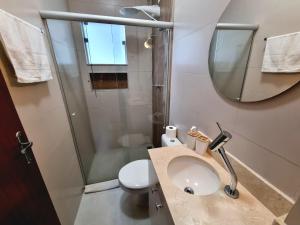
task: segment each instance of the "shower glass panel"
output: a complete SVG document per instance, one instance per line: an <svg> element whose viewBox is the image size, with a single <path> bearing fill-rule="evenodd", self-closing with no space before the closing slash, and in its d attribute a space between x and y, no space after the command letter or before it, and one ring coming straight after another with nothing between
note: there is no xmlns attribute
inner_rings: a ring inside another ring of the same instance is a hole
<svg viewBox="0 0 300 225"><path fill-rule="evenodd" d="M251 30L223 30L219 29L215 31L211 45L210 56L209 63L211 76L214 84L219 91L226 96L232 99L240 100L242 93L245 76L254 32Z"/></svg>
<svg viewBox="0 0 300 225"><path fill-rule="evenodd" d="M144 44L147 39L153 35L153 29L162 36L169 35L168 32L150 28L124 26L125 41L121 38L103 37L108 33L109 35L120 34L121 27L114 27L109 24L103 24L92 31L95 33L92 39L87 40L86 23L72 22L70 30L65 30L64 25L69 22L53 20L47 20L54 53L58 66L61 85L74 136L77 147L79 159L81 163L87 184L102 182L117 179L119 170L126 164L135 160L149 158L148 149L153 147L153 123L154 119L153 104L162 100L153 98L153 86L160 88L162 93L166 93L166 82L169 80L163 77L161 83L153 83L153 60L151 48L145 48ZM87 43L90 50L101 53L101 51L108 52L113 55L118 55L118 58L126 58L126 61L100 64L89 59L90 55L87 51ZM77 95L82 97L78 103L83 110L79 111L72 105ZM104 40L110 42L111 49L101 47ZM161 56L161 64L167 66L168 57ZM155 119L155 124L159 123L163 126L165 115L159 120ZM63 37L57 30L60 26L64 32ZM65 79L66 70L69 74L69 80ZM68 34L73 41L65 40ZM84 115L87 119L82 122L80 118ZM107 32L110 28L112 32Z"/></svg>
<svg viewBox="0 0 300 225"><path fill-rule="evenodd" d="M91 164L93 160L95 152L94 142L92 138L92 133L90 125L89 115L82 81L80 68L75 46L75 42L73 35L72 27L70 22L54 20L49 20L47 23L50 35L53 52L55 56L58 73L58 77L61 85L61 88L69 118L74 141L78 156L80 156L80 160L79 160L83 176L89 173Z"/></svg>

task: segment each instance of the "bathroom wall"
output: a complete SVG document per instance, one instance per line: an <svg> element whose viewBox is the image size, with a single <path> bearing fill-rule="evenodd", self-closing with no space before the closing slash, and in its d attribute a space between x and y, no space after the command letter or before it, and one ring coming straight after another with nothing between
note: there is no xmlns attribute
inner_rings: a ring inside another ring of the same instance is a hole
<svg viewBox="0 0 300 225"><path fill-rule="evenodd" d="M126 26L126 34L128 66L94 66L92 68L86 64L86 57L79 23L74 23L74 31L80 64L82 79L89 112L93 136L97 151L109 151L120 147L137 146L143 144L148 144L152 142L152 54L152 50L144 48L144 42L151 33L151 28L132 27ZM100 0L83 1L77 0L69 0L71 10L75 12L97 14L111 16L120 16L119 9L126 6L130 6L147 4L147 1L120 0L111 2ZM92 72L128 72L128 89L100 90L92 90L89 75Z"/></svg>
<svg viewBox="0 0 300 225"><path fill-rule="evenodd" d="M216 23L230 0L189 0L185 1L175 0L174 16L175 24L173 50L172 81L171 110L171 122L179 127L179 138L184 141L186 131L193 125L197 126L213 139L219 132L215 122L219 121L223 128L230 131L233 135L233 139L226 145L226 150L236 157L285 194L295 200L300 193L300 152L298 148L300 144L300 124L299 120L300 102L300 90L299 85L286 93L273 99L258 103L249 104L233 103L218 95L212 84L208 70L208 55L210 42ZM272 8L279 10L278 7L282 5L291 9L295 8L296 1L283 2L279 1L272 1ZM260 9L262 13L269 13L268 1L266 0L264 8Z"/></svg>
<svg viewBox="0 0 300 225"><path fill-rule="evenodd" d="M29 139L34 143L32 148L44 180L62 225L72 225L74 221L81 198L81 194L83 185L83 181L77 158L68 120L62 96L53 64L53 60L49 57L54 77L52 81L35 84L21 85L16 83L13 77L13 71L3 51L0 51L0 65L5 77L11 95L22 123ZM1 9L5 10L37 26L44 28L40 17L38 13L39 9L58 10L68 10L66 2L61 0L29 0L25 1L17 0L0 0L0 5ZM62 27L57 27L57 32L59 33L67 31Z"/></svg>

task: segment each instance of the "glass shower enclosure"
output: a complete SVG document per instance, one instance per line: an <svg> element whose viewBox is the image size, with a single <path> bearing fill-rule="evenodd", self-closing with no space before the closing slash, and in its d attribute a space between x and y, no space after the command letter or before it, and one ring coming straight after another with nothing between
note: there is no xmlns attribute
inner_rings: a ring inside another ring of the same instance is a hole
<svg viewBox="0 0 300 225"><path fill-rule="evenodd" d="M165 126L168 119L168 94L169 74L168 70L169 60L169 46L170 34L169 30L145 27L141 27L99 23L81 22L75 22L47 19L48 32L50 37L53 53L55 57L59 81L64 99L77 153L86 184L90 184L114 180L118 178L118 172L126 164L135 160L149 158L148 149L153 147L153 136L162 134L154 134L153 123ZM153 50L158 38L163 41L163 55L159 59L154 57ZM163 114L158 120L154 105L162 101L156 91L163 93ZM162 79L155 79L154 69L158 64L164 72Z"/></svg>

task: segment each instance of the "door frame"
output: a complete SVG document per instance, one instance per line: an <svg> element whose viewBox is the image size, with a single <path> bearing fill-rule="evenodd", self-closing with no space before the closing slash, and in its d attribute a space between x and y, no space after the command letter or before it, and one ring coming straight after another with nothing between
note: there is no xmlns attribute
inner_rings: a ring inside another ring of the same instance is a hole
<svg viewBox="0 0 300 225"><path fill-rule="evenodd" d="M25 213L20 210L20 207L27 205L31 218L37 218L33 219L34 223L40 223L40 216L35 216L35 209L40 206L45 207L42 215L46 215L49 222L53 222L58 225L61 225L61 223L48 190L41 172L31 147L33 143L28 141L28 138L21 120L18 113L9 89L6 78L6 70L2 68L3 64L1 62L0 69L1 94L3 92L3 99L0 101L8 107L4 107L7 113L9 113L8 120L12 123L4 123L3 128L8 126L12 128L7 132L9 138L12 138L9 143L12 144L17 144L16 149L13 145L12 149L7 145L10 154L14 156L9 160L15 167L15 171L20 172L20 167L24 167L21 172L28 173L26 177L23 173L19 173L19 176L13 176L14 178L7 184L9 185L14 184L15 187L19 187L19 189L9 189L8 196L19 199L22 204L18 205L19 207L14 206L7 208L18 214L17 219L9 219L16 214L12 213L9 217L4 217L6 222L13 222L13 224L23 221L22 224L26 221L20 217ZM30 190L35 190L34 194L38 194L40 198L26 204L22 202L22 201L30 196ZM17 194L17 190L20 190L20 186L22 191ZM18 137L17 132L23 135ZM15 131L14 137L10 135ZM4 185L4 190L8 186ZM20 198L20 193L24 194ZM26 149L23 153L22 149ZM15 141L13 143L13 137ZM23 170L24 168L29 170ZM26 147L22 145L27 145Z"/></svg>

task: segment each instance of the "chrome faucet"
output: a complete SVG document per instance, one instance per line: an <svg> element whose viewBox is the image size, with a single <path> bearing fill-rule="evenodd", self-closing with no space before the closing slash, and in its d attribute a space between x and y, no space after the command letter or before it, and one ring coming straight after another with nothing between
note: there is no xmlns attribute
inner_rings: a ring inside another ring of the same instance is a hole
<svg viewBox="0 0 300 225"><path fill-rule="evenodd" d="M239 193L237 189L236 190L237 183L238 181L237 176L228 158L227 157L225 150L223 146L232 138L232 136L229 132L222 130L219 124L217 123L218 126L221 132L209 145L209 149L214 152L218 152L220 154L223 161L229 173L230 173L231 179L230 185L226 185L224 189L224 192L230 197L235 199L239 197Z"/></svg>

